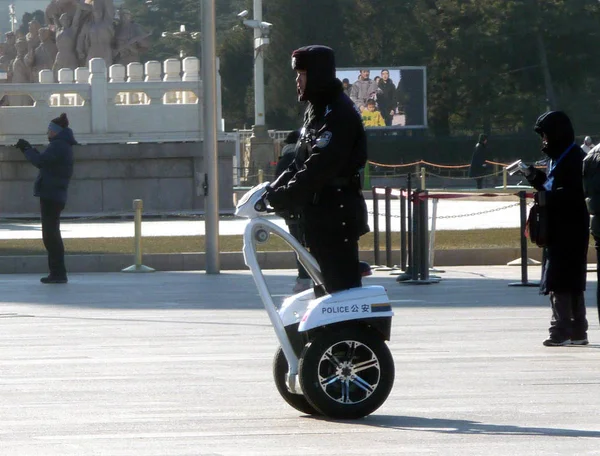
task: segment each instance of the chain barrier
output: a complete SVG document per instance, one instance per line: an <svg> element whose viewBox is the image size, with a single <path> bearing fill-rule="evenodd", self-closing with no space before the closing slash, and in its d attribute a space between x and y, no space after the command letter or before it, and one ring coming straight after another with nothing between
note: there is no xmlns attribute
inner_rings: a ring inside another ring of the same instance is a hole
<svg viewBox="0 0 600 456"><path fill-rule="evenodd" d="M520 204L519 202L497 208L480 211L472 213L465 214L461 214L445 216L438 216L435 218L439 220L442 219L452 219L482 215L502 211L511 208L519 206ZM389 216L392 218L396 218L400 219L401 215L391 214ZM368 211L369 215L375 215L373 211ZM386 215L378 214L379 218L385 217ZM434 217L429 217L430 221Z"/></svg>
<svg viewBox="0 0 600 456"><path fill-rule="evenodd" d="M503 174L503 172L501 171L496 172L489 174L473 177L459 177L445 176L434 173L427 171L427 175L439 178L447 179L452 180L472 180L476 178L486 178L498 176Z"/></svg>

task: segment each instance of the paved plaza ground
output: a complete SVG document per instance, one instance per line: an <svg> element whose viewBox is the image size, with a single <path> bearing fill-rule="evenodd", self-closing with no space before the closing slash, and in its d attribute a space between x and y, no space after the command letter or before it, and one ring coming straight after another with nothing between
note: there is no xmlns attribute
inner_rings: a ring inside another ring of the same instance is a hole
<svg viewBox="0 0 600 456"><path fill-rule="evenodd" d="M249 272L225 272L211 276L200 272L139 274L72 274L68 285L42 286L35 275L0 275L0 456L177 455L213 456L256 455L284 456L295 455L600 455L600 334L595 306L595 274L590 274L587 298L590 324L590 346L546 348L540 344L546 335L549 318L548 300L534 288L508 287L509 282L519 282L520 268L500 267L459 267L447 269L439 285L400 285L387 273L377 272L364 283L386 285L395 313L390 347L396 362L396 382L388 401L372 415L359 421L332 421L304 416L288 406L276 392L270 368L277 342ZM267 271L266 275L273 295L280 301L292 287L294 271ZM539 267L530 267L530 278L539 277Z"/></svg>

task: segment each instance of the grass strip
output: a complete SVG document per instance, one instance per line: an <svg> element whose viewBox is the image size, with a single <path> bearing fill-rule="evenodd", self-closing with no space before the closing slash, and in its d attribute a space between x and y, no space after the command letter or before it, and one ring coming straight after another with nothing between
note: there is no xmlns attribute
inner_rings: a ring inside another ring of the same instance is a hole
<svg viewBox="0 0 600 456"><path fill-rule="evenodd" d="M494 229L443 231L435 232L435 250L442 250L496 248L518 248L520 245L519 228L509 228L505 229ZM64 239L66 252L71 255L92 254L133 254L134 247L132 238L98 238L72 239ZM180 253L205 252L205 236L170 236L168 237L144 237L142 241L142 249L144 254L163 253ZM44 255L46 251L41 240L21 240L0 240L0 256ZM241 235L232 235L228 236L220 236L220 252L237 252L242 250L243 241ZM267 243L259 246L259 251L285 251L290 250L286 243L277 236L272 236ZM361 238L360 245L361 250L373 250L373 233L369 233ZM400 233L392 233L392 248L398 250L400 245ZM383 252L385 248L385 234L380 232L380 248Z"/></svg>

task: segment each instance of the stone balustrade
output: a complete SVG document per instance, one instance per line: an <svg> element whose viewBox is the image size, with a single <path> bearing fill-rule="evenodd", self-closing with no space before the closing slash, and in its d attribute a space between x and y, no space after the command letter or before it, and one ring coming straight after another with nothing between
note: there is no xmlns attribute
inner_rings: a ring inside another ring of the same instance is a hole
<svg viewBox="0 0 600 456"><path fill-rule="evenodd" d="M0 84L0 99L30 101L19 106L12 105L0 107L0 145L12 145L20 137L27 136L34 145L46 143L46 131L49 120L66 111L79 142L83 144L99 144L114 143L199 141L202 137L202 84L199 73L199 60L193 56L183 60L169 59L164 62L131 63L126 67L117 64L107 68L103 59L91 59L89 68L61 69L58 73L58 81L54 81L54 73L50 70L40 71L40 83L28 84ZM218 115L221 119L220 77L218 78ZM218 122L219 137L225 136L221 127L223 122Z"/></svg>

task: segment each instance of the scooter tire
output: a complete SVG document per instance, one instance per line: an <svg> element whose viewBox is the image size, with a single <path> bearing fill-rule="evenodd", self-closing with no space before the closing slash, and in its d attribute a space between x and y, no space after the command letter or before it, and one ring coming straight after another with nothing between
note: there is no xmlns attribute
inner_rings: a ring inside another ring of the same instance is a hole
<svg viewBox="0 0 600 456"><path fill-rule="evenodd" d="M286 358L281 347L279 347L275 355L273 362L273 374L276 387L283 399L293 408L305 414L312 415L320 415L321 413L317 410L308 402L304 396L292 393L288 390L285 377L288 372L289 368Z"/></svg>
<svg viewBox="0 0 600 456"><path fill-rule="evenodd" d="M383 404L389 395L393 386L395 375L394 361L387 344L375 331L361 327L347 327L339 330L322 332L310 343L306 345L299 361L299 378L303 393L309 403L327 417L337 419L357 419L371 414Z"/></svg>

